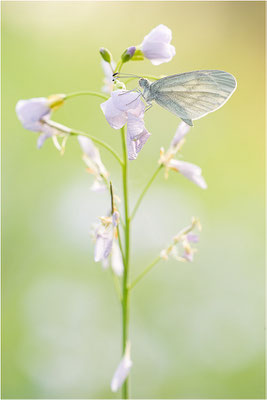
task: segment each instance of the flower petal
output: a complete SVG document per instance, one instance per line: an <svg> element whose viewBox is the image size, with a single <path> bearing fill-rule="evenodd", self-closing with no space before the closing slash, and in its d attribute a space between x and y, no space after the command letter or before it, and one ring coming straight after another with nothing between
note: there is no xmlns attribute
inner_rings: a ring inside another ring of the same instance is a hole
<svg viewBox="0 0 267 400"><path fill-rule="evenodd" d="M86 137L79 135L78 138L79 143L86 157L84 160L88 166L94 170L95 170L96 174L98 174L102 175L107 178L108 174L108 173L105 167L102 162L98 148L93 144L92 140ZM89 161L91 160L92 162Z"/></svg>
<svg viewBox="0 0 267 400"><path fill-rule="evenodd" d="M127 113L122 111L115 107L114 103L112 98L110 98L99 106L101 107L101 108L110 126L115 129L119 129L123 127L126 124L127 120Z"/></svg>
<svg viewBox="0 0 267 400"><path fill-rule="evenodd" d="M51 108L49 107L49 103L47 98L34 98L26 100L20 100L16 105L16 113L24 128L37 132L42 132L42 124L40 121L45 117L49 117L51 113Z"/></svg>
<svg viewBox="0 0 267 400"><path fill-rule="evenodd" d="M137 117L133 114L129 112L128 115L127 130L127 134L131 140L133 140L137 139L140 135L144 131L145 127L143 118Z"/></svg>
<svg viewBox="0 0 267 400"><path fill-rule="evenodd" d="M101 225L96 229L95 236L96 234L95 251L94 258L95 262L98 262L107 258L111 252L112 248L113 240L113 229L110 225L106 227Z"/></svg>
<svg viewBox="0 0 267 400"><path fill-rule="evenodd" d="M200 167L191 163L186 162L178 160L171 159L168 163L168 167L169 167L179 172L185 176L187 178L196 184L203 189L207 189L207 185L204 179L201 174L202 171Z"/></svg>
<svg viewBox="0 0 267 400"><path fill-rule="evenodd" d="M189 131L190 130L190 126L183 121L179 124L179 125L177 129L175 134L171 143L171 147L175 147L181 140Z"/></svg>
<svg viewBox="0 0 267 400"><path fill-rule="evenodd" d="M104 182L97 179L94 180L96 181L94 181L92 186L89 188L94 192L102 192L107 190L107 186L103 183Z"/></svg>
<svg viewBox="0 0 267 400"><path fill-rule="evenodd" d="M50 134L42 133L44 134L40 134L37 140L37 148L40 149L43 145L46 140L52 136Z"/></svg>
<svg viewBox="0 0 267 400"><path fill-rule="evenodd" d="M198 235L191 233L190 233L186 235L188 241L194 243L198 243L199 241L199 239Z"/></svg>
<svg viewBox="0 0 267 400"><path fill-rule="evenodd" d="M132 366L132 361L130 357L130 355L128 351L126 351L126 352L119 364L116 370L112 379L111 386L112 393L113 392L117 392L120 388L128 376L131 368Z"/></svg>
<svg viewBox="0 0 267 400"><path fill-rule="evenodd" d="M136 159L138 154L141 150L148 139L151 135L145 128L142 133L138 136L138 139L132 141L129 135L127 135L127 141L128 159L130 160L134 160Z"/></svg>
<svg viewBox="0 0 267 400"><path fill-rule="evenodd" d="M173 57L176 54L174 46L165 43L155 42L149 42L151 43L145 45L142 50L146 58L147 58L151 61L153 65L159 65L165 62L169 62Z"/></svg>
<svg viewBox="0 0 267 400"><path fill-rule="evenodd" d="M141 101L140 94L139 94L135 92L123 90L117 90L113 92L111 96L113 101L114 106L118 109L122 111L127 111L131 109L135 109L139 105Z"/></svg>
<svg viewBox="0 0 267 400"><path fill-rule="evenodd" d="M172 38L172 34L171 30L165 25L161 24L152 29L148 35L146 35L143 41L141 46L145 43L153 41L163 42L166 43L170 43L170 42Z"/></svg>
<svg viewBox="0 0 267 400"><path fill-rule="evenodd" d="M114 239L113 243L111 255L111 266L115 274L119 276L122 276L124 268L123 263L122 256L118 243Z"/></svg>

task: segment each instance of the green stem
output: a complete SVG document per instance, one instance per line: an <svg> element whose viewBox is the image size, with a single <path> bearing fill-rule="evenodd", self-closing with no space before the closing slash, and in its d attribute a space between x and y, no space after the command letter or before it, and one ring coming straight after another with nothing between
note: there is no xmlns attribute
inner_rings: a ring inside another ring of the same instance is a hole
<svg viewBox="0 0 267 400"><path fill-rule="evenodd" d="M156 170L144 188L141 194L138 199L134 208L131 216L130 219L131 220L133 219L137 211L144 196L152 183L156 177L163 166L163 164L161 164Z"/></svg>
<svg viewBox="0 0 267 400"><path fill-rule="evenodd" d="M131 290L151 269L162 259L161 256L158 256L152 263L147 266L144 270L133 282L129 287L129 290Z"/></svg>
<svg viewBox="0 0 267 400"><path fill-rule="evenodd" d="M56 122L51 120L47 121L45 121L45 124L63 133L75 136L80 136L78 135L84 136L90 138L93 142L98 144L103 147L111 153L117 160L120 164L122 166L123 166L123 162L119 156L113 148L103 141L102 140L95 137L82 131L75 130L67 127Z"/></svg>
<svg viewBox="0 0 267 400"><path fill-rule="evenodd" d="M123 286L122 291L123 295L122 302L122 352L124 356L125 352L129 334L129 290L128 286L129 266L130 235L130 221L128 211L128 161L126 141L125 137L124 126L121 130L121 134L123 153L123 158L124 162L122 172L123 170L123 185L124 201L125 223L125 250L124 263ZM129 381L130 380L126 379L123 384L122 389L122 399L128 399L129 393Z"/></svg>
<svg viewBox="0 0 267 400"><path fill-rule="evenodd" d="M107 100L108 98L109 97L101 93L92 91L78 91L80 92L75 92L67 94L64 99L65 100L75 97L81 96L83 95L87 95L101 98L102 99Z"/></svg>
<svg viewBox="0 0 267 400"><path fill-rule="evenodd" d="M112 269L111 270L112 276L114 283L115 289L118 296L118 298L120 302L122 301L122 297L121 288L119 283L118 276L114 273Z"/></svg>

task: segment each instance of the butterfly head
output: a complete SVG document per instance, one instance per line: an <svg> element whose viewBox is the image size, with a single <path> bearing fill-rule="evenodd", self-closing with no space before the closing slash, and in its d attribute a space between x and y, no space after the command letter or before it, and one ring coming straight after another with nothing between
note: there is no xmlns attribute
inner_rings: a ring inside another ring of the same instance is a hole
<svg viewBox="0 0 267 400"><path fill-rule="evenodd" d="M139 86L144 89L149 88L150 84L148 80L144 78L141 78L139 81Z"/></svg>

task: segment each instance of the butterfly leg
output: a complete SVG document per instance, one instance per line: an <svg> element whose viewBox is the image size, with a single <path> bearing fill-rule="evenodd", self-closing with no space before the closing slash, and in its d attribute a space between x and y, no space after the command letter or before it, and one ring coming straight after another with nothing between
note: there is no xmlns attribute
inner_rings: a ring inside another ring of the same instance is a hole
<svg viewBox="0 0 267 400"><path fill-rule="evenodd" d="M146 105L147 103L145 110L145 112L149 110L153 105L152 103L147 102Z"/></svg>

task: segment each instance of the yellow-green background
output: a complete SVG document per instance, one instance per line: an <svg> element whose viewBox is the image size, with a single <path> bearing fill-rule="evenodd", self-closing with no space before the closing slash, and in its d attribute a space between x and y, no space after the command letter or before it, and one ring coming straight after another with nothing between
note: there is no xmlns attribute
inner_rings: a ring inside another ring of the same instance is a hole
<svg viewBox="0 0 267 400"><path fill-rule="evenodd" d="M80 149L75 138L68 140L66 154L62 158L49 140L40 151L36 149L37 134L24 130L15 115L15 103L21 99L82 90L100 90L103 78L98 51L101 46L109 48L116 60L126 47L139 43L152 28L161 23L171 28L177 55L171 62L155 67L148 61L127 63L124 72L165 75L199 69L221 69L232 73L238 80L238 90L222 109L195 122L183 150L183 159L201 166L209 187L204 191L174 172L166 182L161 175L153 185L133 223L131 275L136 276L190 219L192 215L200 216L203 230L194 263L162 262L134 291L131 303L131 335L133 364L131 382L132 398L264 398L264 80L264 2L2 2L2 173L3 178L2 307L2 398L115 398L109 389L110 380L120 358L121 342L120 310L110 273L93 262L93 246L90 240L90 226L99 215L105 215L109 208L109 195L90 192L92 179L85 171ZM137 160L130 163L130 185L131 205L156 166L161 145L167 148L179 122L175 116L155 105L145 116L146 127L153 134ZM55 120L100 137L121 151L119 132L109 128L99 107L100 99L83 97L70 100L53 115ZM105 149L100 154L112 175L117 192L121 194L120 170Z"/></svg>

